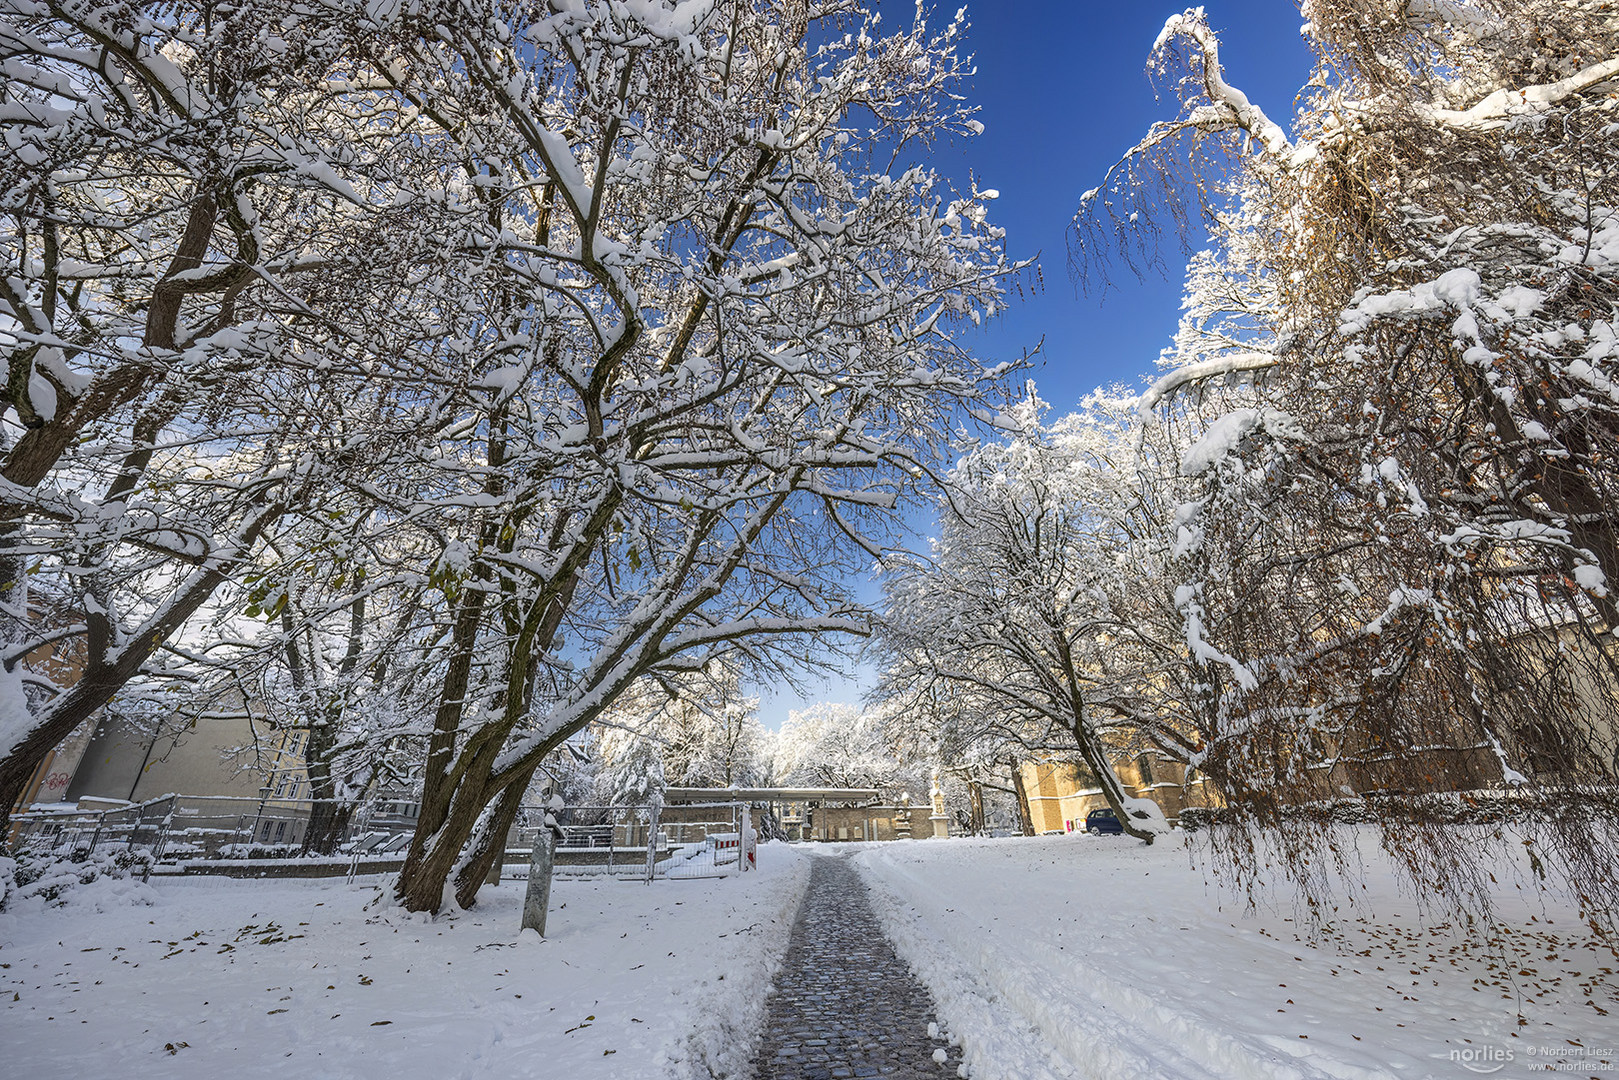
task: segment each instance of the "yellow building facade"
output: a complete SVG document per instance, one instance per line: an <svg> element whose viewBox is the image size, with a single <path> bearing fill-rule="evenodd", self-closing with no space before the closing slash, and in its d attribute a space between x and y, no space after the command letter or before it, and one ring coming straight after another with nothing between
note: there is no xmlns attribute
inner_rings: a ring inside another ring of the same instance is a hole
<svg viewBox="0 0 1619 1080"><path fill-rule="evenodd" d="M1040 834L1083 831L1087 813L1107 805L1104 795L1087 769L1072 763L1048 760L1030 760L1019 765L1034 832ZM1186 766L1149 753L1114 761L1114 769L1130 796L1154 800L1172 823L1185 807L1218 805L1219 798L1200 776L1185 784Z"/></svg>

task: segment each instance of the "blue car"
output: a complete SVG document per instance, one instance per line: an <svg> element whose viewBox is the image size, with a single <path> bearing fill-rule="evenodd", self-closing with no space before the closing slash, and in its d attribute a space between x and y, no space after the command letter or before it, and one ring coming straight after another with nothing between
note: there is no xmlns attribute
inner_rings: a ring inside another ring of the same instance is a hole
<svg viewBox="0 0 1619 1080"><path fill-rule="evenodd" d="M1085 820L1085 830L1091 834L1102 835L1106 834L1119 835L1123 833L1123 828L1114 811L1106 806L1089 812Z"/></svg>

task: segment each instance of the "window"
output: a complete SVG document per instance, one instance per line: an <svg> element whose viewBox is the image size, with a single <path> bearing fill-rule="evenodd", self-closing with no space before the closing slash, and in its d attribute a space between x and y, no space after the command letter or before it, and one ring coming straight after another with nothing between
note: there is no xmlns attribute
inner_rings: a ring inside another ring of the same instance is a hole
<svg viewBox="0 0 1619 1080"><path fill-rule="evenodd" d="M1149 785L1153 783L1152 761L1149 755L1144 754L1139 757L1137 762L1141 785Z"/></svg>
<svg viewBox="0 0 1619 1080"><path fill-rule="evenodd" d="M283 820L277 823L275 838L275 843L281 843L285 837L287 822Z"/></svg>

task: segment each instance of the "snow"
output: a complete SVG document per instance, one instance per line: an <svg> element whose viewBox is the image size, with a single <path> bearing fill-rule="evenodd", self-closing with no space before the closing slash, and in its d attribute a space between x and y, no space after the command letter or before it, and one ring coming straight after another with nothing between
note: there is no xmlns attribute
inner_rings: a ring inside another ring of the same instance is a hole
<svg viewBox="0 0 1619 1080"><path fill-rule="evenodd" d="M1144 417L1184 387L1224 377L1231 377L1265 370L1276 366L1280 362L1275 355L1261 352L1246 352L1182 365L1158 379L1140 399L1139 410Z"/></svg>
<svg viewBox="0 0 1619 1080"><path fill-rule="evenodd" d="M1605 574L1598 565L1591 563L1583 563L1574 568L1573 575L1579 587L1597 596L1603 596L1607 595Z"/></svg>
<svg viewBox="0 0 1619 1080"><path fill-rule="evenodd" d="M0 1047L9 1077L147 1077L284 1076L358 1077L547 1076L577 1080L725 1075L748 1062L763 1015L766 988L780 962L807 878L807 858L784 844L762 846L758 872L732 878L655 883L563 878L554 881L547 938L518 933L524 881L483 887L475 910L433 920L374 903L378 879L350 887L339 879L243 881L211 878L99 881L74 891L66 908L24 904L0 916Z"/></svg>
<svg viewBox="0 0 1619 1080"><path fill-rule="evenodd" d="M15 747L23 741L34 726L34 720L28 703L21 670L9 670L0 663L0 756L9 755Z"/></svg>
<svg viewBox="0 0 1619 1080"><path fill-rule="evenodd" d="M1466 311L1479 301L1482 287L1478 273L1470 268L1456 268L1447 271L1431 282L1422 283L1409 289L1364 296L1344 313L1340 331L1346 335L1358 333L1369 327L1374 319L1400 315L1419 315L1448 308ZM1516 293L1511 299L1514 305L1522 305L1527 300ZM1466 334L1458 331L1458 336L1476 338L1476 333Z"/></svg>
<svg viewBox="0 0 1619 1080"><path fill-rule="evenodd" d="M1123 802L1123 808L1131 820L1131 826L1141 831L1159 835L1170 833L1171 827L1160 807L1154 800L1142 798L1125 798Z"/></svg>
<svg viewBox="0 0 1619 1080"><path fill-rule="evenodd" d="M1369 834L1360 843L1365 891L1316 937L1292 915L1287 896L1253 908L1208 883L1176 833L1149 847L1122 837L1065 837L898 842L865 848L854 856L872 887L873 901L897 948L936 994L942 1026L960 1041L972 1080L1267 1078L1294 1080L1470 1077L1469 1065L1511 1051L1519 1065L1577 1061L1576 1075L1611 1073L1614 1053L1575 1056L1619 1043L1614 957L1588 937L1573 908L1550 903L1542 909L1532 886L1519 893L1509 882L1514 869L1500 866L1502 926L1478 944L1435 920L1424 922Z"/></svg>
<svg viewBox="0 0 1619 1080"><path fill-rule="evenodd" d="M1619 75L1619 58L1609 58L1556 82L1517 88L1503 88L1495 90L1466 110L1457 110L1416 103L1418 115L1437 123L1464 130L1490 130L1504 125L1509 118L1516 116L1533 116L1573 95Z"/></svg>
<svg viewBox="0 0 1619 1080"><path fill-rule="evenodd" d="M1180 465L1181 473L1187 476L1197 476L1205 472L1236 451L1243 438L1262 425L1264 418L1260 410L1249 408L1241 408L1224 415L1210 424L1202 438L1185 452Z"/></svg>
<svg viewBox="0 0 1619 1080"><path fill-rule="evenodd" d="M1268 152L1279 155L1289 155L1292 149L1284 131L1240 90L1225 81L1219 54L1219 40L1208 24L1204 8L1199 7L1168 17L1153 47L1153 55L1162 55L1173 38L1183 36L1196 43L1202 53L1202 70L1204 89L1213 106L1193 110L1187 119L1196 122L1208 120L1218 123L1229 114L1251 139L1258 139Z"/></svg>
<svg viewBox="0 0 1619 1080"><path fill-rule="evenodd" d="M55 419L57 408L57 398L55 387L36 370L31 372L28 379L28 398L31 405L41 418L48 422Z"/></svg>

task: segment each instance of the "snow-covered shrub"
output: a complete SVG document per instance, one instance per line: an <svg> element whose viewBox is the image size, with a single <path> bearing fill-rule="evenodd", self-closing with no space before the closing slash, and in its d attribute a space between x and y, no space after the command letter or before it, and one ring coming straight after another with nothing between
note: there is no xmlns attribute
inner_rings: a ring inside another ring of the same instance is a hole
<svg viewBox="0 0 1619 1080"><path fill-rule="evenodd" d="M4 911L10 899L17 887L16 877L17 871L17 860L10 857L0 856L0 911Z"/></svg>
<svg viewBox="0 0 1619 1080"><path fill-rule="evenodd" d="M78 888L103 880L116 881L145 880L156 862L149 848L136 848L94 852L83 858L61 858L56 856L20 853L14 858L0 859L0 910L8 910L23 902L35 901L48 906L64 906Z"/></svg>
<svg viewBox="0 0 1619 1080"><path fill-rule="evenodd" d="M270 844L254 842L221 845L213 857L221 859L285 859L295 857L301 850L300 845L294 843Z"/></svg>

